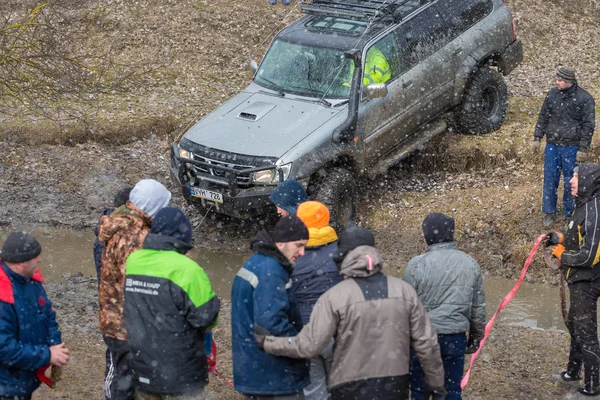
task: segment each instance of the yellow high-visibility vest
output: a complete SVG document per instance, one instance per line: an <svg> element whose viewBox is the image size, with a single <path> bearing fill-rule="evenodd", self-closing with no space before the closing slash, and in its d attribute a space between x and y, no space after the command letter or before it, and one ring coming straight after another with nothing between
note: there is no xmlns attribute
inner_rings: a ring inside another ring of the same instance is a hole
<svg viewBox="0 0 600 400"><path fill-rule="evenodd" d="M377 47L373 46L368 50L365 64L365 68L363 76L363 85L366 86L373 83L386 83L391 77L391 70L388 62L384 55ZM346 86L350 86L354 70L354 63L352 63L350 67L348 77L344 85Z"/></svg>

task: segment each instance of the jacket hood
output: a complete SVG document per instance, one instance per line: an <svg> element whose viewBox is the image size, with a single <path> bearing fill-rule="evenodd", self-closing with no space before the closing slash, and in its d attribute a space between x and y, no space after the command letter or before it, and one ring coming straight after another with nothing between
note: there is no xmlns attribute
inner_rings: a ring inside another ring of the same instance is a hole
<svg viewBox="0 0 600 400"><path fill-rule="evenodd" d="M172 237L153 233L149 233L146 237L143 244L143 248L146 249L166 251L175 251L181 254L185 254L194 247L190 244Z"/></svg>
<svg viewBox="0 0 600 400"><path fill-rule="evenodd" d="M590 200L600 195L600 165L589 163L584 163L579 166L578 175L578 188L577 197L575 197L577 205L584 204Z"/></svg>
<svg viewBox="0 0 600 400"><path fill-rule="evenodd" d="M345 257L340 269L340 274L344 279L349 278L354 278L367 277L375 274L381 272L383 265L383 260L375 247L362 245L352 250Z"/></svg>
<svg viewBox="0 0 600 400"><path fill-rule="evenodd" d="M132 218L141 218L145 226L150 227L152 223L152 218L128 200L127 204L116 209L109 215L102 217L98 225L99 240L102 242L106 242L109 240L118 232L129 227L130 223L129 218L125 219L121 218L112 218L119 216L124 216Z"/></svg>
<svg viewBox="0 0 600 400"><path fill-rule="evenodd" d="M166 188L166 187L159 182L153 179L145 179L139 181L131 191L129 196L129 200L147 214L153 218L161 208L167 206L171 198L171 193Z"/></svg>
<svg viewBox="0 0 600 400"><path fill-rule="evenodd" d="M273 240L266 231L262 230L261 229L251 241L251 250L255 252L274 259L280 264L289 272L291 273L292 269L292 265L288 259L282 254L276 246Z"/></svg>
<svg viewBox="0 0 600 400"><path fill-rule="evenodd" d="M297 181L293 179L287 179L278 185L270 196L269 199L277 206L292 214L296 214L299 204L308 201L309 198L303 186Z"/></svg>
<svg viewBox="0 0 600 400"><path fill-rule="evenodd" d="M190 221L186 214L181 210L175 207L165 207L158 211L153 220L150 233L167 236L190 245L192 238L192 226Z"/></svg>

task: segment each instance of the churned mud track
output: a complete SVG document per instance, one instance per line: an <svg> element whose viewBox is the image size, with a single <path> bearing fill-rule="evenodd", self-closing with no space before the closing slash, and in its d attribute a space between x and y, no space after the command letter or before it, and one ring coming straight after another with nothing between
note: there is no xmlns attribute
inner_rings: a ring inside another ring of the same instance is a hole
<svg viewBox="0 0 600 400"><path fill-rule="evenodd" d="M125 63L135 59L145 64L162 63L148 78L145 85L132 92L98 99L97 119L93 125L69 126L39 121L38 116L0 120L0 228L4 231L42 224L69 229L91 230L103 208L111 204L115 191L148 176L162 181L173 191L173 204L184 207L194 222L196 246L219 249L246 250L255 231L273 223L272 218L243 222L208 214L205 219L195 208L187 206L168 176L168 144L194 122L243 88L252 77L246 66L251 58L260 60L274 33L285 23L299 16L297 9L269 6L266 0L225 1L102 0L101 25L88 39L104 43ZM358 223L374 231L389 273L399 275L398 268L425 249L420 238L420 221L429 212L444 212L456 217L458 246L472 254L481 264L484 272L515 279L536 236L544 232L541 225L541 159L528 153L533 127L544 95L553 82L553 70L559 65L572 65L577 69L582 85L600 99L600 72L597 45L600 40L600 14L596 0L512 0L508 2L518 21L518 30L525 47L525 62L508 77L510 94L508 119L500 131L479 138L447 132L379 179L359 182ZM561 399L573 392L552 382L550 374L566 365L568 342L566 333L504 326L499 322L482 353L465 394L465 399ZM57 390L40 390L35 399L101 399L105 349L97 330L97 289L94 277L67 276L61 281L46 284L56 307L66 343L73 351L72 362ZM228 310L225 306L215 335L221 346L219 370L231 379L230 335ZM530 269L528 280L555 283L556 279L537 257ZM215 397L226 399L239 398L228 385L213 375L209 386ZM598 134L591 150L592 161L599 161Z"/></svg>

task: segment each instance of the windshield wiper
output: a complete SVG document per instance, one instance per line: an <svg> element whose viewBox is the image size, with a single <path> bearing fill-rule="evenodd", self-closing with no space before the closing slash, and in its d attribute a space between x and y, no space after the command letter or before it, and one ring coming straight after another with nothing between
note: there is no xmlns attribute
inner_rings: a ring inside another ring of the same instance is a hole
<svg viewBox="0 0 600 400"><path fill-rule="evenodd" d="M342 101L338 103L337 102L334 106L333 104L333 107L339 107L348 103L349 103L349 100L347 99Z"/></svg>
<svg viewBox="0 0 600 400"><path fill-rule="evenodd" d="M266 78L262 77L258 78L265 81L274 87L274 88L267 87L267 88L276 91L281 97L285 96L285 93L282 87L270 80Z"/></svg>
<svg viewBox="0 0 600 400"><path fill-rule="evenodd" d="M330 102L319 96L322 96L321 92L311 88L302 87L298 86L291 86L294 88L298 89L302 92L305 92L301 95L304 95L309 94L317 96L312 101L317 102L331 108L332 104Z"/></svg>

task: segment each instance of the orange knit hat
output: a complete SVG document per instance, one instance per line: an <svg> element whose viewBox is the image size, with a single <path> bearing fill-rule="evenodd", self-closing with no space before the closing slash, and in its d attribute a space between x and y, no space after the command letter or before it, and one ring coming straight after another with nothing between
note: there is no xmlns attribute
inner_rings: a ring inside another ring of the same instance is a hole
<svg viewBox="0 0 600 400"><path fill-rule="evenodd" d="M329 225L330 217L330 213L327 207L323 204L319 202L315 201L308 201L301 203L298 207L296 216L309 228L315 228L320 229L325 227Z"/></svg>

